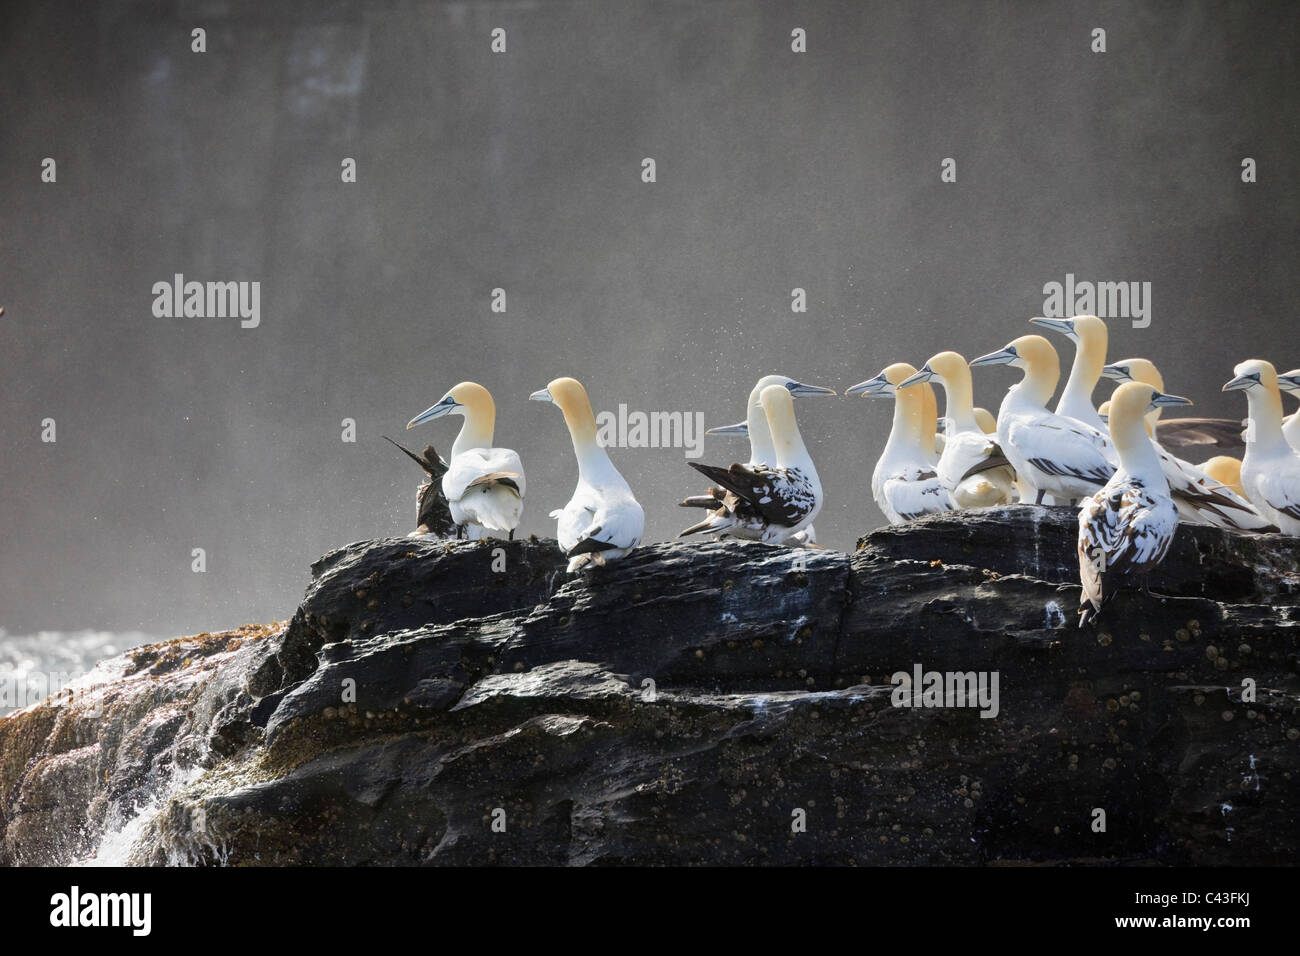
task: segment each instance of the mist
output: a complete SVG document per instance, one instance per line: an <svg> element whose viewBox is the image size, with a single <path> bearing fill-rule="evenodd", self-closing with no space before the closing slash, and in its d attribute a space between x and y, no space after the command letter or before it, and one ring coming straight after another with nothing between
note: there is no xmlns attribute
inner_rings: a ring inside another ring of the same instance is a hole
<svg viewBox="0 0 1300 956"><path fill-rule="evenodd" d="M1300 212L1300 7L1284 4L615 2L192 3L9 2L0 9L0 370L4 383L0 435L0 626L12 634L90 628L176 635L286 617L296 605L318 555L349 542L411 531L420 471L380 437L449 452L459 419L403 427L459 380L480 381L497 400L496 443L520 451L529 482L521 533L550 536L577 474L562 416L527 396L561 374L582 380L596 409L703 413L707 427L740 421L752 383L774 371L838 389L947 348L973 358L1030 331L1052 281L1150 282L1150 325L1111 320L1110 360L1145 355L1160 365L1168 390L1195 399L1194 415L1244 417L1242 396L1218 392L1239 360L1258 356L1292 369ZM891 424L887 400L800 398L795 412L827 493L817 540L846 551L884 519L870 498L870 476ZM676 503L705 486L681 448L610 449L646 510L646 541L668 540L698 517ZM260 323L244 329L238 317L156 317L152 288L180 273L188 280L260 282ZM976 369L976 403L995 411L1018 372ZM723 465L748 458L744 439L710 435L700 460ZM791 51L792 29L806 30L807 53ZM191 52L193 28L206 30L206 53ZM489 49L495 27L506 29L506 52ZM807 312L792 312L793 289L806 290ZM1257 162L1257 182L1242 182L1245 157ZM41 181L45 157L57 161L56 181ZM1096 27L1106 30L1106 53L1091 51ZM492 311L493 289L505 289L506 312ZM643 159L655 159L655 182L642 181ZM943 160L955 160L956 182L941 179ZM1058 336L1064 374L1074 350Z"/></svg>

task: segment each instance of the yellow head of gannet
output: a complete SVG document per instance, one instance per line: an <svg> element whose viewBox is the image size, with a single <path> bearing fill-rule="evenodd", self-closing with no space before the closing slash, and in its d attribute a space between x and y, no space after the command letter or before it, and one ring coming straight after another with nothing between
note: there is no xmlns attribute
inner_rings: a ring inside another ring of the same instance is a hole
<svg viewBox="0 0 1300 956"><path fill-rule="evenodd" d="M1242 497L1246 496L1241 484L1241 460L1230 456L1215 456L1202 464L1200 468L1213 479Z"/></svg>
<svg viewBox="0 0 1300 956"><path fill-rule="evenodd" d="M1117 382L1138 382L1152 386L1156 391L1164 392L1164 380L1154 363L1144 358L1129 358L1106 365L1102 369L1102 376ZM1149 434L1154 435L1157 423L1162 412L1162 407L1157 406L1147 413L1146 419Z"/></svg>
<svg viewBox="0 0 1300 956"><path fill-rule="evenodd" d="M453 457L459 450L476 447L490 447L493 440L495 424L495 405L490 392L483 386L470 380L458 384L451 389L436 403L410 420L406 426L408 430L418 425L449 415L462 415L465 420L452 452Z"/></svg>
<svg viewBox="0 0 1300 956"><path fill-rule="evenodd" d="M932 356L918 371L903 382L900 387L907 388L921 382L938 380L945 390L945 416L956 430L974 429L978 427L974 419L973 388L969 365L963 356L953 351L945 351Z"/></svg>
<svg viewBox="0 0 1300 956"><path fill-rule="evenodd" d="M973 410L973 415L977 427L986 434L992 435L996 435L997 425L996 419L994 415L986 409L982 407L975 407Z"/></svg>
<svg viewBox="0 0 1300 956"><path fill-rule="evenodd" d="M1007 365L1024 370L1025 375L1021 383L1014 387L1024 396L1045 407L1054 392L1060 376L1059 355L1049 341L1040 335L1032 334L1016 338L1002 349L970 360L969 366Z"/></svg>

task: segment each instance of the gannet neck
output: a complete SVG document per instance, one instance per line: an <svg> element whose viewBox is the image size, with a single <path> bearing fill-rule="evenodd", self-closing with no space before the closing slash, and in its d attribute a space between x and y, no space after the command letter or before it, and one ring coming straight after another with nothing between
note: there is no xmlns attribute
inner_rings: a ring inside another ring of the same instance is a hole
<svg viewBox="0 0 1300 956"><path fill-rule="evenodd" d="M497 406L491 399L491 393L475 382L460 382L449 394L458 402L458 410L465 420L451 447L452 458L470 449L490 449L497 426Z"/></svg>
<svg viewBox="0 0 1300 956"><path fill-rule="evenodd" d="M929 458L924 442L925 418L924 399L921 386L895 389L893 420L884 455L890 457L897 455L905 456L909 460ZM933 433L929 453L933 452Z"/></svg>
<svg viewBox="0 0 1300 956"><path fill-rule="evenodd" d="M764 388L760 396L761 405L766 415L772 438L774 454L774 461L770 463L779 468L810 467L811 461L802 439L794 414L793 400L789 392L784 386L772 385Z"/></svg>
<svg viewBox="0 0 1300 956"><path fill-rule="evenodd" d="M1093 408L1092 395L1101 376L1105 362L1108 340L1108 334L1104 321L1094 316L1079 316L1074 319L1074 330L1079 339L1070 372L1057 409L1081 408Z"/></svg>
<svg viewBox="0 0 1300 956"><path fill-rule="evenodd" d="M1156 446L1148 434L1146 428L1145 414L1155 393L1151 387L1142 383L1132 382L1120 385L1112 397L1108 414L1110 435L1123 468L1129 474L1147 481L1154 481L1156 476L1164 476Z"/></svg>
<svg viewBox="0 0 1300 956"><path fill-rule="evenodd" d="M1247 443L1247 452L1254 446L1262 451L1282 447L1290 447L1283 433L1283 409L1279 391L1275 378L1272 382L1264 381L1258 386L1247 390L1248 409L1251 421L1248 431L1250 439Z"/></svg>
<svg viewBox="0 0 1300 956"><path fill-rule="evenodd" d="M760 396L768 378L776 378L770 376L759 381L749 395L746 413L746 419L751 452L750 457L751 463L773 463L774 455L773 439L769 428L766 414L760 402Z"/></svg>
<svg viewBox="0 0 1300 956"><path fill-rule="evenodd" d="M1009 347L1015 349L1018 365L1025 371L1024 378L1011 389L1018 397L1045 409L1060 379L1059 357L1054 347L1043 336L1027 335L1014 340Z"/></svg>
<svg viewBox="0 0 1300 956"><path fill-rule="evenodd" d="M942 356L936 356L927 363L938 373L938 380L944 389L945 397L945 416L950 420L957 431L981 431L975 419L973 401L973 382L969 366L965 359L956 353L942 353L954 356L953 361L944 361Z"/></svg>

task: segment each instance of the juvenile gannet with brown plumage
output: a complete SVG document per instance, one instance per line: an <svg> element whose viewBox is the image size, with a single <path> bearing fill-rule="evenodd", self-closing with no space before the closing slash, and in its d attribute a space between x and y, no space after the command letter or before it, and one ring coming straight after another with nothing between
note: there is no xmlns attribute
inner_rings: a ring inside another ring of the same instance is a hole
<svg viewBox="0 0 1300 956"><path fill-rule="evenodd" d="M1171 494L1183 520L1233 530L1257 532L1276 531L1275 527L1245 497L1201 468L1172 454L1162 447L1158 439L1162 407L1157 405L1146 414L1144 421L1146 429L1154 445ZM1148 385L1163 393L1164 381L1154 363L1142 358L1131 358L1105 366L1102 375L1121 383L1135 381Z"/></svg>
<svg viewBox="0 0 1300 956"><path fill-rule="evenodd" d="M578 465L578 481L571 499L564 507L551 512L550 517L557 519L557 537L560 549L570 559L566 570L573 572L593 563L598 564L624 556L639 544L644 530L644 513L627 483L598 442L595 418L586 390L577 380L565 377L552 380L547 387L530 394L530 400L548 402L560 408L569 431Z"/></svg>
<svg viewBox="0 0 1300 956"><path fill-rule="evenodd" d="M1099 381L1105 364L1108 341L1108 332L1104 321L1094 315L1082 315L1071 318L1054 318L1034 317L1029 322L1059 332L1075 344L1075 355L1067 381L1055 408L1056 414L1074 418L1105 434L1106 428L1093 404L1092 396Z"/></svg>
<svg viewBox="0 0 1300 956"><path fill-rule="evenodd" d="M754 466L773 463L775 459L771 432L760 399L763 389L771 385L783 386L795 397L836 395L832 389L803 383L784 375L774 374L761 377L749 394L745 420L733 425L714 427L705 432L709 435L747 435L750 443L750 455L747 465ZM725 515L720 517L709 530L748 540L758 540L764 531L760 521L725 520ZM724 489L710 488L707 494L690 496L678 504L685 507L704 507L714 511L721 508L727 493ZM813 544L815 540L815 528L810 524L795 535L788 544Z"/></svg>
<svg viewBox="0 0 1300 956"><path fill-rule="evenodd" d="M1249 412L1246 433L1246 448L1241 471L1241 483L1247 497L1263 515L1271 520L1287 535L1300 535L1300 453L1288 443L1282 431L1282 407L1275 368L1268 361L1256 359L1240 363L1234 368L1235 377L1223 386L1223 391L1245 390Z"/></svg>
<svg viewBox="0 0 1300 956"><path fill-rule="evenodd" d="M1010 503L1017 499L1014 471L993 439L977 424L974 413L972 380L967 360L956 352L946 351L932 356L917 372L899 384L900 389L915 388L919 383L935 381L943 386L945 394L945 444L935 469L941 482L958 508L984 507Z"/></svg>
<svg viewBox="0 0 1300 956"><path fill-rule="evenodd" d="M1080 628L1094 618L1116 591L1121 577L1136 574L1145 575L1165 558L1178 526L1178 511L1173 502L1154 445L1146 433L1144 415L1154 406L1191 404L1187 399L1163 394L1146 384L1131 382L1120 385L1112 396L1109 414L1111 437L1119 458L1119 466L1103 488L1085 501L1079 513L1077 547L1082 593L1080 605Z"/></svg>
<svg viewBox="0 0 1300 956"><path fill-rule="evenodd" d="M881 396L894 398L893 421L889 437L873 471L871 487L874 500L891 524L900 524L931 513L953 510L956 506L937 474L929 412L924 390L933 388L927 381L908 388L900 388L901 384L916 373L916 369L908 363L894 363L873 378L846 389L845 395Z"/></svg>
<svg viewBox="0 0 1300 956"><path fill-rule="evenodd" d="M731 532L741 524L757 534L757 540L777 545L810 528L822 505L823 497L819 476L802 440L795 416L792 394L782 383L764 387L759 398L773 442L773 459L771 463L748 465L737 463L725 468L688 461L689 465L707 476L727 493L719 508L680 534L721 531Z"/></svg>
<svg viewBox="0 0 1300 956"><path fill-rule="evenodd" d="M1067 502L1090 496L1105 485L1115 470L1118 459L1109 438L1099 430L1071 416L1057 415L1046 408L1060 376L1058 355L1052 345L1040 335L1019 336L1001 350L973 359L969 366L1010 365L1024 370L1024 378L1009 389L998 413L998 445L1015 470L1026 496L1041 504L1046 494Z"/></svg>
<svg viewBox="0 0 1300 956"><path fill-rule="evenodd" d="M458 536L476 539L504 534L511 539L521 517L525 487L523 468L518 454L511 449L494 447L495 405L488 390L475 382L460 382L434 404L407 423L407 429L447 415L462 415L464 422L454 443L446 472L440 481Z"/></svg>

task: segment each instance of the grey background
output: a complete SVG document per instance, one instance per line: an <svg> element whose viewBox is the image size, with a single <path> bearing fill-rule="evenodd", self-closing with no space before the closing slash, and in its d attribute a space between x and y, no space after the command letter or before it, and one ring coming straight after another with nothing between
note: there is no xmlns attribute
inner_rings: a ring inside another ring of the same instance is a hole
<svg viewBox="0 0 1300 956"><path fill-rule="evenodd" d="M483 382L498 398L498 443L520 450L530 482L523 531L554 534L546 512L565 503L577 474L559 412L525 398L558 374L580 377L598 407L704 411L709 425L736 421L754 379L773 370L841 389L900 359L918 363L942 347L980 355L1029 330L1047 282L1066 277L1153 282L1153 322L1146 331L1113 325L1111 356L1148 355L1202 414L1242 416L1241 396L1218 394L1235 361L1254 356L1300 366L1291 335L1297 292L1300 5L1223 3L675 3L622 0L516 3L44 3L0 5L0 377L0 625L12 632L93 627L173 634L289 615L319 553L354 540L410 530L419 471L382 441L462 378ZM883 520L869 498L869 475L889 428L887 401L803 400L796 408L828 493L819 538L842 549ZM153 318L151 285L178 272L195 279L262 281L262 327L243 331L236 320ZM701 485L678 449L613 451L647 511L647 540L669 538L693 517L674 503ZM995 410L1013 372L977 371L977 401ZM407 436L449 451L457 423L438 421ZM709 438L704 460L744 460L744 442ZM489 53L489 30L508 29L508 53ZM1259 183L1240 183L1241 157L1259 161ZM790 314L792 287L808 289L808 314ZM1089 52L1091 27L1107 29L1109 53ZM358 159L359 183L340 183L341 158ZM191 27L208 29L208 53L190 53ZM939 182L941 158L957 158L958 184ZM510 295L505 317L488 311L494 286ZM39 182L44 156L58 159L58 184ZM792 27L807 29L809 53L790 53ZM43 417L57 419L58 444L39 442ZM191 573L191 548L207 549L208 573ZM358 420L357 444L340 442L342 418ZM658 183L639 181L644 156L657 159Z"/></svg>

